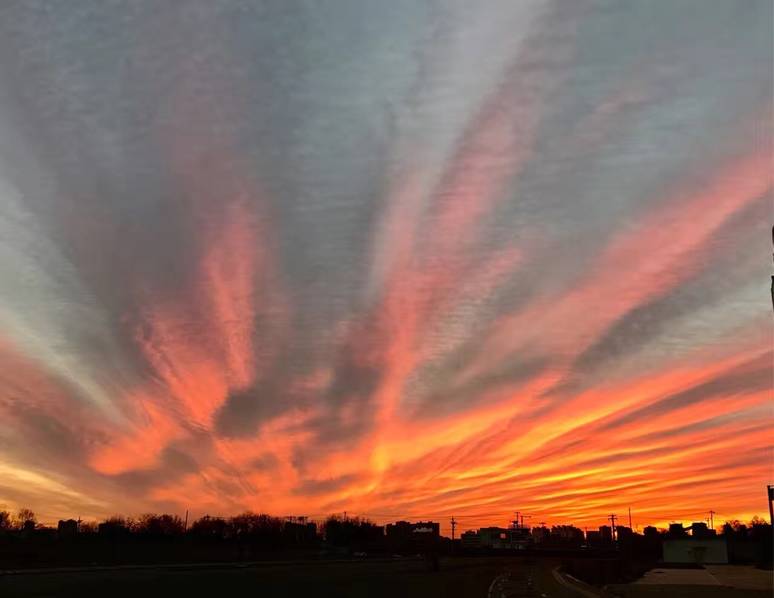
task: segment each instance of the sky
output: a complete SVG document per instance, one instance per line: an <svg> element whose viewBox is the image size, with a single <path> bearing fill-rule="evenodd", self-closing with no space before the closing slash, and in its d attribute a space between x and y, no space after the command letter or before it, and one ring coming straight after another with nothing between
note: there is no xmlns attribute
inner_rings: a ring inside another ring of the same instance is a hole
<svg viewBox="0 0 774 598"><path fill-rule="evenodd" d="M378 520L433 518L446 534L452 514L462 530L507 522L518 509L532 523L599 525L631 508L635 527L678 520L747 518L767 512L765 486L772 476L772 240L772 3L768 0L558 1L554 0L265 2L234 0L27 2L0 5L0 509L32 508L43 521L153 512L230 515L244 510L318 517L344 511Z"/></svg>

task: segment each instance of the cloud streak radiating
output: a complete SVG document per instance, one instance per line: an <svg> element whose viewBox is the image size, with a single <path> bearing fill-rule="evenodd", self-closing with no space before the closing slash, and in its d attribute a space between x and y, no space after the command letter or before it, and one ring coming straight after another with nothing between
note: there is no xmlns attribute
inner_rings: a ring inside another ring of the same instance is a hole
<svg viewBox="0 0 774 598"><path fill-rule="evenodd" d="M0 507L30 506L45 519L163 510L226 514L246 509L317 516L344 510L378 519L457 517L463 528L506 521L516 508L548 523L602 523L606 514L631 506L640 525L696 518L704 510L742 519L766 510L761 486L770 481L771 375L770 235L766 223L772 198L772 8L764 1L619 4L615 2L341 3L323 10L304 3L269 4L227 0L112 7L84 0L73 11L44 0L0 7L0 420Z"/></svg>

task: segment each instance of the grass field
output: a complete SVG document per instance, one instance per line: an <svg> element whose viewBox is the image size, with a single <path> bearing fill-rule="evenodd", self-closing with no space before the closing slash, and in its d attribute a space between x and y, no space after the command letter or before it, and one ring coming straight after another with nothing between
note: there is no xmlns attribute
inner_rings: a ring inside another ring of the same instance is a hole
<svg viewBox="0 0 774 598"><path fill-rule="evenodd" d="M560 560L549 558L531 560L515 557L465 558L441 559L440 571L430 571L423 560L410 558L239 564L184 565L151 567L93 568L85 570L33 571L0 575L0 598L58 597L99 598L210 597L255 596L261 598L415 598L573 598L591 595L632 598L763 598L771 595L770 583L766 586L765 572L737 567L716 567L721 585L624 584L608 586L605 591L575 586L566 579L560 583L554 572Z"/></svg>
<svg viewBox="0 0 774 598"><path fill-rule="evenodd" d="M497 598L505 592L508 596L570 598L577 594L556 583L547 564L530 565L513 558L461 558L441 560L440 571L429 571L423 561L417 559L371 560L340 562L318 562L237 566L195 567L167 569L159 568L67 572L29 573L0 576L0 597L78 596L82 598L96 596L108 598L130 597L134 598L206 596L210 597L243 596L291 598L295 597L336 598L364 597L371 598L425 598L486 597L494 579L504 574L503 591L498 592Z"/></svg>

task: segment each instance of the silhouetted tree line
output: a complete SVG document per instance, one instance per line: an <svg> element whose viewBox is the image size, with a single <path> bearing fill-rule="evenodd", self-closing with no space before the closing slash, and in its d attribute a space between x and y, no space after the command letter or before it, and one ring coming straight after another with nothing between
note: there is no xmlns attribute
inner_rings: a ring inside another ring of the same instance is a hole
<svg viewBox="0 0 774 598"><path fill-rule="evenodd" d="M297 518L281 518L249 512L226 518L205 515L188 525L178 515L149 513L134 517L112 516L100 522L83 522L72 519L59 521L56 528L40 525L32 511L23 508L15 515L0 510L0 561L5 566L37 566L47 564L142 562L206 561L263 559L292 552L308 555L319 551L324 541L324 526L319 529L316 523ZM353 522L353 528L361 524Z"/></svg>
<svg viewBox="0 0 774 598"><path fill-rule="evenodd" d="M206 515L188 524L178 515L149 513L134 517L112 516L100 522L61 520L56 528L39 525L35 513L28 509L21 509L15 514L0 510L0 561L9 567L51 564L128 562L171 562L183 560L247 560L279 557L292 553L306 555L406 552L407 546L397 546L385 533L385 528L364 518L331 516L318 525L304 518L283 518L248 512L226 518ZM750 522L728 521L722 527L718 536L726 539L731 562L771 563L772 528L765 520L755 517ZM663 540L687 535L687 531L677 524L665 531L648 526L641 535L623 527L618 527L618 539L615 549L620 557L629 562L659 560ZM612 542L595 544L574 526L555 526L534 546L542 550L613 549ZM450 541L442 538L441 551L451 550Z"/></svg>
<svg viewBox="0 0 774 598"><path fill-rule="evenodd" d="M366 551L384 547L384 527L362 518L351 518L331 516L322 524L322 533L327 543L333 547L342 548L350 548L357 551Z"/></svg>
<svg viewBox="0 0 774 598"><path fill-rule="evenodd" d="M20 530L34 528L37 526L37 520L33 511L26 508L21 508L15 516L6 511L0 511L0 531Z"/></svg>
<svg viewBox="0 0 774 598"><path fill-rule="evenodd" d="M746 524L736 520L726 521L721 530L722 536L726 537L729 557L730 562L753 563L761 567L772 568L773 546L772 529L768 522L758 517L754 517L751 521Z"/></svg>
<svg viewBox="0 0 774 598"><path fill-rule="evenodd" d="M303 518L283 518L249 512L229 517L203 516L188 524L178 515L148 513L137 517L111 516L100 522L85 522L72 519L59 521L57 528L40 525L32 511L23 508L15 515L0 510L0 561L23 566L28 564L88 562L159 562L181 560L245 560L271 558L294 552L308 556L328 553L345 554L361 551L376 552L387 550L384 528L367 519L333 516L318 524Z"/></svg>
<svg viewBox="0 0 774 598"><path fill-rule="evenodd" d="M746 524L737 520L728 521L723 524L721 533L731 539L738 540L762 540L771 536L771 528L770 524L760 517L755 516Z"/></svg>
<svg viewBox="0 0 774 598"><path fill-rule="evenodd" d="M319 525L304 518L281 518L265 514L245 513L226 518L207 515L195 520L187 528L183 519L177 515L148 513L137 517L111 516L100 522L85 522L72 520L61 520L56 531L61 535L97 535L112 539L135 538L159 539L188 537L195 540L210 541L243 541L274 547L286 545L307 545L324 542L337 547L370 545L384 537L384 527L364 518L331 516ZM21 509L15 517L6 511L0 511L0 531L10 532L27 530L50 531L54 530L38 524L34 513L28 509Z"/></svg>

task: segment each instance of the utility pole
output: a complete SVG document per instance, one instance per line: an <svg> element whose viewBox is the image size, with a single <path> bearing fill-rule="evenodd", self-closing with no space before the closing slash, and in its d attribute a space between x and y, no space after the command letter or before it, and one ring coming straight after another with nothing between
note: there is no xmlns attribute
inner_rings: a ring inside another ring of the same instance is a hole
<svg viewBox="0 0 774 598"><path fill-rule="evenodd" d="M515 513L515 520L511 523L513 523L515 528L518 528L519 526L519 519L520 513L521 512L517 511Z"/></svg>
<svg viewBox="0 0 774 598"><path fill-rule="evenodd" d="M767 485L767 494L770 516L770 524L774 527L774 509L773 505L774 497L774 485ZM774 277L772 277L773 281L773 293L774 291ZM773 236L774 234L774 228L773 230Z"/></svg>
<svg viewBox="0 0 774 598"><path fill-rule="evenodd" d="M632 523L631 513L631 509L629 506L628 511L628 516L629 526L630 530L633 530Z"/></svg>
<svg viewBox="0 0 774 598"><path fill-rule="evenodd" d="M454 542L455 538L455 531L457 523L457 522L454 517L453 515L451 518L452 542Z"/></svg>
<svg viewBox="0 0 774 598"><path fill-rule="evenodd" d="M186 508L185 515L184 528L184 532L187 531L188 519L189 512Z"/></svg>
<svg viewBox="0 0 774 598"><path fill-rule="evenodd" d="M611 514L608 518L611 522L611 530L612 538L615 542L616 538L616 523L617 515L615 514Z"/></svg>
<svg viewBox="0 0 774 598"><path fill-rule="evenodd" d="M710 510L709 512L710 518L710 527L713 531L715 529L714 526L714 516L715 512L714 510Z"/></svg>

